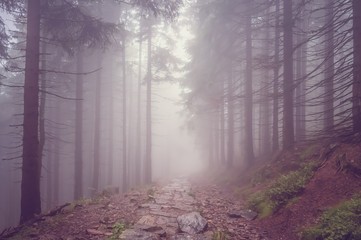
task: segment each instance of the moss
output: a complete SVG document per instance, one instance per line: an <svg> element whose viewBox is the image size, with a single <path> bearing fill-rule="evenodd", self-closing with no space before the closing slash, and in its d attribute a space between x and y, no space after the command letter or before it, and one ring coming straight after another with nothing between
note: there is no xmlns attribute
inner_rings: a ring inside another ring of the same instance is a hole
<svg viewBox="0 0 361 240"><path fill-rule="evenodd" d="M303 190L305 186L312 176L314 171L318 168L319 164L316 162L308 162L310 163L304 164L302 168L296 171L291 172L287 175L283 175L276 180L267 190L252 195L248 202L248 206L252 209L258 212L261 218L269 216L276 211L291 201L300 194Z"/></svg>
<svg viewBox="0 0 361 240"><path fill-rule="evenodd" d="M323 213L318 224L314 226L310 227L306 229L301 232L301 238L305 240L320 239L332 240L355 239L361 239L361 194L351 199L342 203L338 206L334 208L330 209Z"/></svg>

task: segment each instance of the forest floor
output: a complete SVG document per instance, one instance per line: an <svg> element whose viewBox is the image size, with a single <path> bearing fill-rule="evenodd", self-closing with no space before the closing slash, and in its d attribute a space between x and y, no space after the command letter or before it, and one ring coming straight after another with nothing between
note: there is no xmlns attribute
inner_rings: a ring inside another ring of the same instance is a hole
<svg viewBox="0 0 361 240"><path fill-rule="evenodd" d="M42 216L32 223L22 227L5 239L25 239L50 240L61 239L65 240L106 239L126 239L130 240L145 239L204 240L221 239L265 239L252 222L239 217L230 217L228 213L242 208L242 202L226 197L220 186L214 185L198 185L194 182L191 186L189 181L183 178L171 180L169 184L158 184L147 188L131 191L124 195L114 195L110 196L102 195L94 199L77 201L63 208L54 216ZM206 220L206 227L199 230L199 234L193 233L189 234L180 232L176 217L192 212L199 212Z"/></svg>
<svg viewBox="0 0 361 240"><path fill-rule="evenodd" d="M9 231L10 235L5 239L34 239L49 240L56 239L71 240L94 239L168 239L181 240L272 239L300 239L299 231L317 222L320 216L325 210L351 198L356 193L361 193L361 167L361 144L336 144L302 148L292 152L281 153L275 156L272 161L258 163L252 168L245 171L237 170L208 172L207 174L194 176L189 179L181 178L174 179L166 183L161 183L135 190L130 191L124 195L118 194L113 195L104 193L95 198L80 200L41 216L34 221L26 225ZM266 217L258 216L255 220L252 211L247 216L249 198L256 193L267 189L281 176L298 169L301 165L314 160L319 163L317 168L308 182L289 203L283 206ZM185 220L192 228L200 228L194 232L182 227L178 217L196 212L203 217Z"/></svg>

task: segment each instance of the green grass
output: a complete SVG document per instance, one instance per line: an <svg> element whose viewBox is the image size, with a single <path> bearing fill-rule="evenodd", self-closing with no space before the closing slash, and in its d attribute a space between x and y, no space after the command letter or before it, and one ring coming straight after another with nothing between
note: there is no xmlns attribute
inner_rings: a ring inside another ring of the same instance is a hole
<svg viewBox="0 0 361 240"><path fill-rule="evenodd" d="M112 240L119 239L119 236L125 231L127 227L125 223L119 222L118 222L114 224L112 228L112 236L107 240Z"/></svg>
<svg viewBox="0 0 361 240"><path fill-rule="evenodd" d="M306 229L301 232L301 239L306 240L316 240L320 239L331 240L356 239L361 239L361 194L349 200L342 203L338 206L334 208L330 209L323 213L318 224L314 226L310 227Z"/></svg>
<svg viewBox="0 0 361 240"><path fill-rule="evenodd" d="M313 175L314 171L318 168L319 164L316 162L311 162L304 164L302 168L300 169L281 176L277 179L274 182L267 190L253 194L248 201L248 206L252 209L258 212L261 218L269 216L291 201L296 197L303 191L305 186Z"/></svg>

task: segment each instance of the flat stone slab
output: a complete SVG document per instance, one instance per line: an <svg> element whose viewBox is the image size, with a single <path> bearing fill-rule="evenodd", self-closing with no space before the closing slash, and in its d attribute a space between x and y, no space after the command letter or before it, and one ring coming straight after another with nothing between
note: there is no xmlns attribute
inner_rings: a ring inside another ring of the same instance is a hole
<svg viewBox="0 0 361 240"><path fill-rule="evenodd" d="M207 225L207 220L201 216L199 212L193 212L186 214L182 215L177 218L178 225L181 231L185 233L192 234L196 234L200 233L206 229Z"/></svg>

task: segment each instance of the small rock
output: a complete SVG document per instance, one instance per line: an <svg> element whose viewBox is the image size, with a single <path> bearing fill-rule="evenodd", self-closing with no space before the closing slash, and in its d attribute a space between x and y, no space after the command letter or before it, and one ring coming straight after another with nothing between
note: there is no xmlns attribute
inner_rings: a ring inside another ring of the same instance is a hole
<svg viewBox="0 0 361 240"><path fill-rule="evenodd" d="M181 231L190 234L196 234L201 232L204 231L207 226L207 220L201 216L199 212L190 212L192 213L185 214L178 217L177 218L178 225Z"/></svg>
<svg viewBox="0 0 361 240"><path fill-rule="evenodd" d="M232 218L241 218L241 211L239 211L233 210L235 211L230 211L228 214L229 217Z"/></svg>
<svg viewBox="0 0 361 240"><path fill-rule="evenodd" d="M245 218L245 219L250 221L255 219L258 215L257 213L249 209L247 210L242 210L241 213L241 217Z"/></svg>
<svg viewBox="0 0 361 240"><path fill-rule="evenodd" d="M231 218L239 218L241 217L246 218L244 219L251 221L249 220L254 220L257 216L258 215L257 213L253 211L248 209L249 210L245 210L237 211L238 210L230 211L228 214L228 216Z"/></svg>

